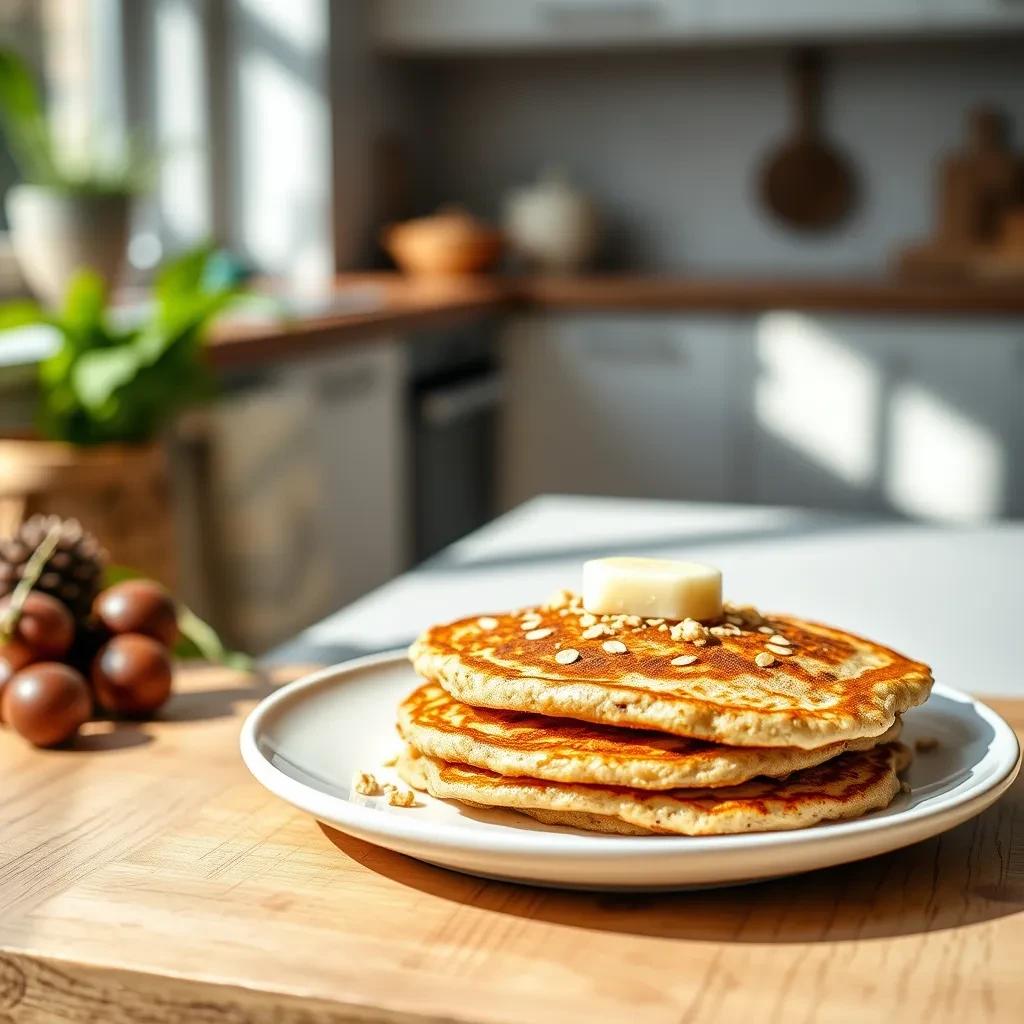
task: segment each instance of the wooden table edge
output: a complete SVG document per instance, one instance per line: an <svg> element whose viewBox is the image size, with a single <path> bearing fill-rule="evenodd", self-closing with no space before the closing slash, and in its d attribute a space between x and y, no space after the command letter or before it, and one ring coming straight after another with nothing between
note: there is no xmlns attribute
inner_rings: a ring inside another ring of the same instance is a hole
<svg viewBox="0 0 1024 1024"><path fill-rule="evenodd" d="M265 988L250 988L227 981L195 980L171 974L128 970L19 952L0 947L0 1022L16 1021L20 1024L52 1024L53 1020L90 1022L100 1020L113 1024L144 1019L151 1024L180 1024L200 1020L206 1024L222 1019L230 1024L242 1020L249 1024L475 1024L480 1018L443 1016L400 1011Z"/></svg>

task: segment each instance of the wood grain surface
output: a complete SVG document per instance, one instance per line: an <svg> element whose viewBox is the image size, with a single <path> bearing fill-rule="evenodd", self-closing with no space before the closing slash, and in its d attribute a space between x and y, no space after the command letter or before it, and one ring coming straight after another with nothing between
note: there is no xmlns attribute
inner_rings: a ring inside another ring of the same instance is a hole
<svg viewBox="0 0 1024 1024"><path fill-rule="evenodd" d="M741 888L642 897L569 893L484 881L420 864L323 827L274 798L249 777L236 752L241 716L271 685L206 667L181 673L181 690L159 722L113 728L99 724L71 750L38 752L8 733L0 734L0 1015L2 1024L168 1022L310 1024L325 1022L710 1022L1021 1021L1024 992L1024 786L1020 781L986 814L938 838L857 864ZM1024 701L992 702L1021 732Z"/></svg>

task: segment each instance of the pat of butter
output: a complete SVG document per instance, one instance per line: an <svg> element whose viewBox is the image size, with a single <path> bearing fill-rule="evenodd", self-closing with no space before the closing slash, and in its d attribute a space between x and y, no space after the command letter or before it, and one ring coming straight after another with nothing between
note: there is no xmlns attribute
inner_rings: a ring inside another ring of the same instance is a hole
<svg viewBox="0 0 1024 1024"><path fill-rule="evenodd" d="M721 572L713 567L691 562L631 557L611 557L584 562L582 595L584 609L595 614L624 614L650 618L712 620L722 615L722 585Z"/></svg>

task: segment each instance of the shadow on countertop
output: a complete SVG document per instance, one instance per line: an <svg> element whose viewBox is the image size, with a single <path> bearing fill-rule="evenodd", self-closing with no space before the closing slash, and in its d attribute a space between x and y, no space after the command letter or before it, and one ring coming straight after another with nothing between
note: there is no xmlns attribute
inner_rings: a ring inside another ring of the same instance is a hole
<svg viewBox="0 0 1024 1024"><path fill-rule="evenodd" d="M321 832L344 855L397 884L488 912L518 916L570 927L694 941L733 943L806 943L872 939L955 929L1024 912L1024 775L985 813L946 833L899 851L853 863L781 879L733 887L647 894L578 892L490 881L438 868L366 843L321 824Z"/></svg>

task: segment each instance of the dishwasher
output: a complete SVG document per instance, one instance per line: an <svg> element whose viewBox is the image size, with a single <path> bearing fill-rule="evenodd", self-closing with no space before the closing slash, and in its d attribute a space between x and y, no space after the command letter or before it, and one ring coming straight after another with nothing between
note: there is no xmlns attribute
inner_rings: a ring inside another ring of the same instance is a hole
<svg viewBox="0 0 1024 1024"><path fill-rule="evenodd" d="M495 515L497 426L502 396L502 376L494 361L491 334L477 329L443 337L418 339L412 352L411 433L413 508L413 554L418 562L489 521Z"/></svg>

